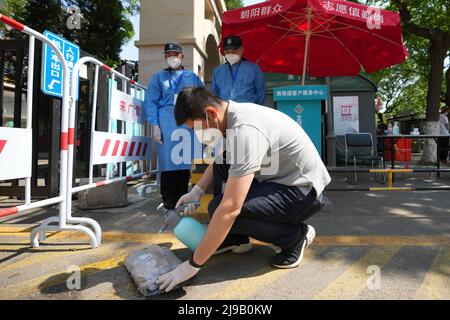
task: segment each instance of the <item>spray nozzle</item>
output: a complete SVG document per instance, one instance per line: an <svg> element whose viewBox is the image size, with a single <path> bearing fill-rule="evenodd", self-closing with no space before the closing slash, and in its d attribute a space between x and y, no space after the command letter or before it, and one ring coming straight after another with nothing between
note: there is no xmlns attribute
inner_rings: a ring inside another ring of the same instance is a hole
<svg viewBox="0 0 450 320"><path fill-rule="evenodd" d="M173 228L180 222L181 218L180 213L184 212L185 208L192 204L197 208L200 206L200 202L189 202L191 203L186 203L180 206L175 209L166 209L164 208L164 204L162 203L157 207L157 211L163 209L164 211L165 223L158 232L160 233L164 232L169 227Z"/></svg>

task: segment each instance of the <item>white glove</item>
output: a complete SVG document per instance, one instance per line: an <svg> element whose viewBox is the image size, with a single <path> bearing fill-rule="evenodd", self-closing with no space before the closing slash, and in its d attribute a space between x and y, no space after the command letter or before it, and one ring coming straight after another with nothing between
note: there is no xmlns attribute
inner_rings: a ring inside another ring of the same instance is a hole
<svg viewBox="0 0 450 320"><path fill-rule="evenodd" d="M172 271L161 276L156 280L156 284L159 285L159 290L169 292L177 285L188 280L194 276L199 272L200 268L196 268L191 265L189 261L186 261L180 265Z"/></svg>
<svg viewBox="0 0 450 320"><path fill-rule="evenodd" d="M176 204L175 208L177 208L182 205L186 203L189 203L182 213L179 214L182 216L187 216L191 215L196 211L196 207L194 203L195 202L199 202L201 198L204 194L204 191L197 185L195 185L190 192L184 195L180 198Z"/></svg>
<svg viewBox="0 0 450 320"><path fill-rule="evenodd" d="M152 136L155 141L160 144L162 144L161 134L161 130L159 126L160 125L153 125L152 129L153 133Z"/></svg>

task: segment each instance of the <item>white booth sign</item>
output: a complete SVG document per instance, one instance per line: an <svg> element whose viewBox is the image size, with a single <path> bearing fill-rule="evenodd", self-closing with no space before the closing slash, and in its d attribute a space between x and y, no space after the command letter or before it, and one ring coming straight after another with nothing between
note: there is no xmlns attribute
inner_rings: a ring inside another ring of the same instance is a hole
<svg viewBox="0 0 450 320"><path fill-rule="evenodd" d="M112 119L135 123L144 124L145 120L143 108L143 101L123 92L113 88L111 94L111 103L110 116Z"/></svg>
<svg viewBox="0 0 450 320"><path fill-rule="evenodd" d="M359 100L358 96L349 96L345 97L333 97L334 123L334 129L335 135L344 135L347 133L359 133Z"/></svg>
<svg viewBox="0 0 450 320"><path fill-rule="evenodd" d="M7 180L31 177L32 137L32 130L28 129L12 128L0 127L0 180Z"/></svg>

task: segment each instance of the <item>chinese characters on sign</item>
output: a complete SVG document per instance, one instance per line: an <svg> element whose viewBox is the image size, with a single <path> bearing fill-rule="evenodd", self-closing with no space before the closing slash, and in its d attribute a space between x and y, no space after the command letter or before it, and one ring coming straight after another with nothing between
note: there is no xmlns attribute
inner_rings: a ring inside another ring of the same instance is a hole
<svg viewBox="0 0 450 320"><path fill-rule="evenodd" d="M49 45L45 44L43 50L44 53L42 78L42 91L46 94L58 97L62 97L63 85L64 81L62 64L60 63L56 54ZM59 36L48 31L45 31L44 34L61 52L67 62L69 69L69 79L71 79L74 66L79 59L80 55L80 50L78 46L70 42ZM77 96L78 98L78 90L76 90Z"/></svg>
<svg viewBox="0 0 450 320"><path fill-rule="evenodd" d="M352 97L333 97L334 117L334 127L336 135L344 135L347 133L355 133L359 132L359 98L356 96Z"/></svg>
<svg viewBox="0 0 450 320"><path fill-rule="evenodd" d="M143 113L143 101L136 98L114 88L113 87L111 95L111 103L110 116L112 119L136 123L143 124L145 120Z"/></svg>
<svg viewBox="0 0 450 320"><path fill-rule="evenodd" d="M279 4L275 4L277 5L266 5L262 7L259 7L250 9L246 9L241 12L240 18L241 20L245 20L259 17L263 17L273 15L275 15L281 12L282 12L282 8L283 6Z"/></svg>
<svg viewBox="0 0 450 320"><path fill-rule="evenodd" d="M305 89L301 90L284 90L276 91L276 96L279 97L316 97L320 98L321 97L325 97L325 90L311 89L308 90Z"/></svg>
<svg viewBox="0 0 450 320"><path fill-rule="evenodd" d="M335 3L330 1L323 1L323 7L327 12L343 15L347 15L353 17L360 18L366 20L368 26L370 30L375 28L379 29L384 22L384 17L381 13L381 10L377 8L369 7L365 11L350 4Z"/></svg>

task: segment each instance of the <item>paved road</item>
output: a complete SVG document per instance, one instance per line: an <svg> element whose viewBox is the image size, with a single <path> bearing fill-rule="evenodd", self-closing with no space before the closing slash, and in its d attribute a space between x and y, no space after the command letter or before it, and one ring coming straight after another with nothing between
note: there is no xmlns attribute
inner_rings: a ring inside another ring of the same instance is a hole
<svg viewBox="0 0 450 320"><path fill-rule="evenodd" d="M201 272L182 289L150 299L450 299L450 199L448 192L372 193L328 193L333 207L308 220L317 229L317 239L308 251L301 266L292 270L278 270L271 267L268 261L278 248L255 241L253 251L240 255L228 253L211 259ZM83 235L74 233L52 233L40 248L29 248L28 228L48 215L55 214L54 210L40 210L30 215L4 219L0 231L0 299L143 299L137 292L130 277L122 264L128 252L157 243L172 249L182 259L186 259L190 253L170 234L157 234L163 219L154 210L158 198L144 199L132 196L132 205L126 208L79 212L75 214L96 218L104 230L102 246L95 250L90 249ZM81 290L69 290L65 284L70 274L69 266L78 266L82 275Z"/></svg>

